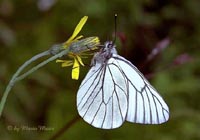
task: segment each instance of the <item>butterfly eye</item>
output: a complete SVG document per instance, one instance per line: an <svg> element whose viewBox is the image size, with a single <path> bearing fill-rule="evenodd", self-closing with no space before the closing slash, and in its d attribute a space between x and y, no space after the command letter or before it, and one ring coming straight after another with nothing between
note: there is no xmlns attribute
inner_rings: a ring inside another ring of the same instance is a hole
<svg viewBox="0 0 200 140"><path fill-rule="evenodd" d="M113 44L114 43L109 43L108 46L108 48L112 48Z"/></svg>

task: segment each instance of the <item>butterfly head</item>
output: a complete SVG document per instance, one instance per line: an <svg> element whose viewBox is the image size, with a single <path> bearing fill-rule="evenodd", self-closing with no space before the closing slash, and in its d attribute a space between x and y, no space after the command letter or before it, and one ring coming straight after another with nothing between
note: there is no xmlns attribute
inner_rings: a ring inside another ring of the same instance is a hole
<svg viewBox="0 0 200 140"><path fill-rule="evenodd" d="M117 54L117 52L115 48L116 47L112 41L107 41L106 43L105 41L104 47L102 49L102 53L107 53L108 55L107 56L111 55L109 58L113 55L111 54Z"/></svg>
<svg viewBox="0 0 200 140"><path fill-rule="evenodd" d="M104 45L100 50L100 51L95 54L92 61L92 65L100 64L104 64L114 55L112 54L117 54L117 50L116 52L115 46L112 41L107 41L107 43L106 41Z"/></svg>

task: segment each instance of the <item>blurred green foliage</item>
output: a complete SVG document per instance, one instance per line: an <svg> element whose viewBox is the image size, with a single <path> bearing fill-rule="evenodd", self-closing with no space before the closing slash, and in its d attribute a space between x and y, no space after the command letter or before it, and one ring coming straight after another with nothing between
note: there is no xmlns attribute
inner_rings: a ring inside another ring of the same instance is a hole
<svg viewBox="0 0 200 140"><path fill-rule="evenodd" d="M146 75L153 74L151 78L151 82L159 91L169 106L171 114L169 122L162 125L143 125L126 123L118 129L114 130L102 130L94 128L86 123L81 119L75 122L63 133L56 139L61 140L76 139L107 140L134 139L175 140L179 139L184 140L195 140L200 139L200 93L199 95L200 87L200 54L199 50L200 44L200 19L199 0L192 0L188 1L180 0L173 1L165 0L114 0L116 1L98 0L94 1L90 0L67 0L39 0L35 1L29 0L0 0L0 88L1 96L12 75L21 64L34 55L48 49L54 44L64 42L70 36L81 17L88 15L89 19L81 32L85 37L90 36L99 36L102 43L107 40L112 40L114 25L114 14L118 13L117 27L118 25L118 49L120 54L130 60ZM3 116L0 120L0 140L23 140L48 139L51 137L78 115L76 108L76 94L81 81L89 68L85 67L81 69L81 77L79 81L71 81L71 68L62 69L57 63L50 63L24 80L17 83L8 98L4 111ZM158 42L165 38L169 38L171 44L150 62L144 65L148 55ZM22 130L23 125L33 129L44 125L48 130ZM85 64L90 64L90 59L84 59ZM187 57L178 57L184 53ZM17 127L21 129L17 132Z"/></svg>

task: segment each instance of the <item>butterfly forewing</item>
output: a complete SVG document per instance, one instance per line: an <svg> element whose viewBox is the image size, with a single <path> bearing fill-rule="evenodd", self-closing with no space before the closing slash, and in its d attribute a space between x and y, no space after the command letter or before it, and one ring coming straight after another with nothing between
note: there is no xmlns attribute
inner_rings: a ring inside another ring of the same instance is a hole
<svg viewBox="0 0 200 140"><path fill-rule="evenodd" d="M158 93L149 83L146 79L133 64L124 58L118 55L113 55L113 56L119 64L124 75L128 82L127 93L128 91L128 102L129 104L128 109L127 116L126 120L132 122L147 124L159 124L167 121L169 117L169 111L168 107L162 98Z"/></svg>

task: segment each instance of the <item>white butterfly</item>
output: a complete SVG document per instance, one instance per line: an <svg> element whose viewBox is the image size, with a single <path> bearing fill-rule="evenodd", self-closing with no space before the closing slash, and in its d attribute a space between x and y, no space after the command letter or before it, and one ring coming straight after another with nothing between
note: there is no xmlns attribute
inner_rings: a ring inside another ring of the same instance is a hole
<svg viewBox="0 0 200 140"><path fill-rule="evenodd" d="M112 43L113 42L106 42L104 48L101 49L100 52L96 53L92 61L92 67L89 71L85 78L82 82L79 88L77 96L77 106L79 114L86 122L97 128L108 129L112 129L120 127L125 120L131 122L145 124L160 124L166 122L169 118L169 109L167 105L162 98L158 93L150 84L139 70L129 61L122 57L118 55L116 50Z"/></svg>

